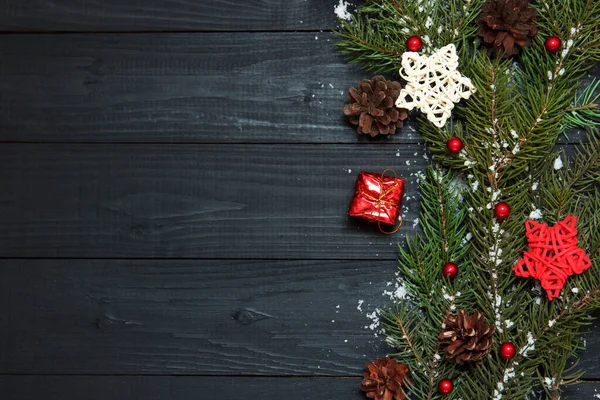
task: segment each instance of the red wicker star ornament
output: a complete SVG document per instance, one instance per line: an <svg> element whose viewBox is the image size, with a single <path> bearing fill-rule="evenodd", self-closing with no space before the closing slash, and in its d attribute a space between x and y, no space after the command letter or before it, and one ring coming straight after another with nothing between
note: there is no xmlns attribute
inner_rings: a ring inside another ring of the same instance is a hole
<svg viewBox="0 0 600 400"><path fill-rule="evenodd" d="M578 247L577 231L576 226L577 216L569 216L552 227L530 220L526 221L526 234L529 244L529 250L524 252L523 258L519 260L513 269L515 275L526 278L532 277L541 281L542 288L546 290L549 300L553 299L558 297L568 277L574 274L580 274L591 266L591 261L583 249Z"/></svg>

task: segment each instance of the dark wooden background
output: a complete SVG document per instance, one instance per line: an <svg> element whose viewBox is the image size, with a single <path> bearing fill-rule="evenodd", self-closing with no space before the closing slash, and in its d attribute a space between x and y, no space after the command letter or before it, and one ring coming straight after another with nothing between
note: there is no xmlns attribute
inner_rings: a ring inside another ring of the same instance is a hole
<svg viewBox="0 0 600 400"><path fill-rule="evenodd" d="M336 54L334 0L1 0L0 33L0 185L0 398L9 400L154 399L363 399L357 385L365 362L390 350L368 328L365 313L386 302L382 293L394 276L398 242L418 229L412 222L417 216L419 195L414 173L426 167L425 148L413 126L386 141L358 139L341 114L347 88L366 75ZM382 235L372 226L345 217L358 171L383 169L393 166L408 182L403 210L408 223L394 238ZM569 399L590 398L600 390L600 330L594 325L580 363L587 368L586 383L569 390Z"/></svg>

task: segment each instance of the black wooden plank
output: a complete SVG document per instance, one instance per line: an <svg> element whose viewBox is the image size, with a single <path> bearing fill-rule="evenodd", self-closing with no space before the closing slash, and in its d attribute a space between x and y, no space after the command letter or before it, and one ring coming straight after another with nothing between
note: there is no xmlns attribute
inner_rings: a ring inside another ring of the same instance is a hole
<svg viewBox="0 0 600 400"><path fill-rule="evenodd" d="M413 143L419 140L414 122L392 137L373 140L363 135L360 139L341 113L348 87L369 75L345 63L334 47L335 37L332 33L261 33L253 34L212 34L72 35L0 35L0 141L85 142L183 142L190 143L274 142L335 143L377 142ZM600 77L600 68L594 73Z"/></svg>
<svg viewBox="0 0 600 400"><path fill-rule="evenodd" d="M151 374L258 375L292 376L296 375L359 376L366 360L391 351L367 326L372 323L364 314L390 301L381 294L390 288L386 282L394 280L395 262L391 261L236 261L78 260L1 260L0 265L0 362L0 374ZM597 323L590 328L597 334L587 336L587 350L582 354L581 367L589 370L587 377L599 379L600 332ZM362 313L357 310L359 300L363 300Z"/></svg>
<svg viewBox="0 0 600 400"><path fill-rule="evenodd" d="M6 190L0 191L0 257L33 257L208 258L395 259L396 253L393 243L416 230L418 184L414 173L427 167L423 145L359 145L163 145L5 144L0 149L1 168L0 185ZM355 179L360 170L381 171L391 167L407 179L407 196L404 203L407 223L396 236L382 235L375 225L347 216L348 205L355 189Z"/></svg>
<svg viewBox="0 0 600 400"><path fill-rule="evenodd" d="M386 280L394 280L395 262L284 261L28 260L0 260L0 357L0 373L21 374L139 374L275 375L359 375L366 359L385 353L387 347L365 326L372 322L357 310L358 300L364 300L364 313L385 301L381 294L386 288Z"/></svg>
<svg viewBox="0 0 600 400"><path fill-rule="evenodd" d="M356 130L347 123L342 111L348 87L358 82L364 74L355 66L348 66L335 51L333 34L309 33L265 34L218 34L187 35L0 35L0 140L57 142L66 141L105 142L180 142L210 143L235 142L357 142ZM416 141L413 129L407 128L392 141Z"/></svg>
<svg viewBox="0 0 600 400"><path fill-rule="evenodd" d="M273 400L363 400L367 397L357 388L361 380L357 377L339 378L255 378L251 379L240 377L160 377L135 376L0 376L0 390L5 400L107 400L211 400L217 398L221 400L246 400L250 399ZM584 382L567 388L562 399L567 400L593 399L600 396L600 382Z"/></svg>
<svg viewBox="0 0 600 400"><path fill-rule="evenodd" d="M0 15L0 30L5 31L122 31L126 32L139 31L224 31L275 30L282 31L305 30L324 30L336 28L337 24L334 8L340 0L251 0L239 1L229 0L223 1L201 0L190 1L182 0L106 0L100 1L78 0L56 0L51 2L42 0L3 0ZM349 0L348 3L356 3L356 0Z"/></svg>

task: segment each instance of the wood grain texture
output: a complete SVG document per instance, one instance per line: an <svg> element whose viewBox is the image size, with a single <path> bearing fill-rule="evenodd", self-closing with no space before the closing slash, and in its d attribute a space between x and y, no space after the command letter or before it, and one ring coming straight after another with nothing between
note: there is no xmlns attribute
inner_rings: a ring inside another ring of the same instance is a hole
<svg viewBox="0 0 600 400"><path fill-rule="evenodd" d="M382 292L391 289L386 282L394 280L395 261L256 261L94 260L0 260L0 327L0 374L150 374L257 375L292 376L296 375L359 376L366 361L392 350L367 327L372 322L364 314L391 302ZM589 370L587 378L600 378L599 364L600 336L590 334L580 367ZM361 313L357 308L359 300L364 300ZM598 332L597 322L591 329Z"/></svg>
<svg viewBox="0 0 600 400"><path fill-rule="evenodd" d="M279 400L364 400L365 396L358 388L360 381L359 377L341 378L256 378L250 379L239 377L133 377L129 376L115 377L14 376L0 376L0 389L5 400L55 400L74 399L97 400L213 400L217 392L219 400L246 400L250 399ZM584 382L567 388L561 399L568 400L594 399L595 394L600 393L600 383Z"/></svg>
<svg viewBox="0 0 600 400"><path fill-rule="evenodd" d="M334 33L259 33L255 34L215 33L205 34L76 35L2 35L0 41L0 141L39 142L102 142L277 143L355 143L372 142L415 143L421 141L416 131L417 125L413 122L391 137L372 139L363 135L358 138L354 127L348 123L342 112L347 89L366 76L356 65L348 65L336 51ZM578 140L581 134L573 131L569 140ZM594 73L600 77L600 67Z"/></svg>
<svg viewBox="0 0 600 400"><path fill-rule="evenodd" d="M357 310L358 300L364 300L363 311L371 311L384 301L385 277L394 280L395 262L284 261L64 260L0 260L0 326L0 374L140 374L275 375L359 375L366 359L385 353L388 347L365 326L372 322Z"/></svg>
<svg viewBox="0 0 600 400"><path fill-rule="evenodd" d="M0 149L1 173L0 212L4 219L0 227L0 257L171 258L396 259L395 242L416 231L418 185L414 174L428 165L422 145L328 145L83 145L4 144ZM355 179L360 170L381 171L391 167L406 179L407 187L403 210L407 223L397 236L382 235L374 224L347 216L348 205L355 190Z"/></svg>
<svg viewBox="0 0 600 400"><path fill-rule="evenodd" d="M81 0L1 0L0 31L56 31L60 32L77 31L95 32L108 31L134 32L141 31L260 31L328 30L333 29L337 26L334 8L340 0L246 0L242 1L230 0L197 0L193 1L179 0L105 0L101 1Z"/></svg>
<svg viewBox="0 0 600 400"><path fill-rule="evenodd" d="M185 35L22 35L0 36L0 51L3 55L0 65L0 140L14 141L157 142L215 143L230 142L357 142L356 130L345 121L342 111L347 96L346 89L361 80L362 74L355 66L348 66L336 52L333 34L312 33L234 34L220 33ZM403 141L412 139L413 132L409 130L391 140Z"/></svg>

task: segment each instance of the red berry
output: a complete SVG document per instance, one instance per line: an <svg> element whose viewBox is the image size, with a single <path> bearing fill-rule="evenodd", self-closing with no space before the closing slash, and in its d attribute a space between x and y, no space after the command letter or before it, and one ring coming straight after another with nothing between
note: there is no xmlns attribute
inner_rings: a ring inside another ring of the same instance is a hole
<svg viewBox="0 0 600 400"><path fill-rule="evenodd" d="M517 354L517 349L515 345L509 342L506 342L501 344L499 352L500 357L505 360L509 360L516 356L516 352Z"/></svg>
<svg viewBox="0 0 600 400"><path fill-rule="evenodd" d="M453 391L454 387L454 386L453 382L449 379L443 379L439 381L438 386L438 391L442 394L446 395L451 393Z"/></svg>
<svg viewBox="0 0 600 400"><path fill-rule="evenodd" d="M446 146L449 152L454 154L458 153L464 148L464 144L462 140L460 138L456 137L452 137L447 141Z"/></svg>
<svg viewBox="0 0 600 400"><path fill-rule="evenodd" d="M552 53L555 53L560 50L561 46L562 46L562 42L560 38L556 36L551 36L547 38L545 42L545 46L546 50Z"/></svg>
<svg viewBox="0 0 600 400"><path fill-rule="evenodd" d="M500 202L495 205L494 211L496 218L501 219L505 219L509 217L511 213L511 209L509 205L508 204L504 202Z"/></svg>
<svg viewBox="0 0 600 400"><path fill-rule="evenodd" d="M459 269L457 264L450 262L449 262L445 264L444 265L442 269L442 274L445 278L452 279L453 279L458 275Z"/></svg>
<svg viewBox="0 0 600 400"><path fill-rule="evenodd" d="M415 52L419 51L422 47L422 39L418 36L412 36L408 38L406 45L408 50L414 52Z"/></svg>

